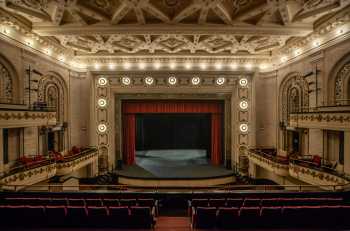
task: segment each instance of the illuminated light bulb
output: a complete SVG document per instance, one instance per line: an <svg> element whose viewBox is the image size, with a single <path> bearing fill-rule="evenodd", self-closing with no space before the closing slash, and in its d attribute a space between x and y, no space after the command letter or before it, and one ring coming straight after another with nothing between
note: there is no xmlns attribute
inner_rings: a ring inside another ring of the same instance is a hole
<svg viewBox="0 0 350 231"><path fill-rule="evenodd" d="M197 85L200 84L201 81L199 77L195 76L196 77L193 77L191 81L193 85Z"/></svg>
<svg viewBox="0 0 350 231"><path fill-rule="evenodd" d="M218 70L222 69L222 63L216 63L215 66L216 69Z"/></svg>
<svg viewBox="0 0 350 231"><path fill-rule="evenodd" d="M253 65L251 63L247 63L245 66L246 69L252 69Z"/></svg>
<svg viewBox="0 0 350 231"><path fill-rule="evenodd" d="M219 85L223 85L225 82L225 78L224 77L220 77L216 79L216 84Z"/></svg>
<svg viewBox="0 0 350 231"><path fill-rule="evenodd" d="M107 104L107 100L102 98L98 99L98 106L103 107L105 107Z"/></svg>
<svg viewBox="0 0 350 231"><path fill-rule="evenodd" d="M99 67L101 67L99 63L95 63L94 66L94 68L97 70L101 68Z"/></svg>
<svg viewBox="0 0 350 231"><path fill-rule="evenodd" d="M65 60L65 56L63 55L61 55L57 58L61 61L64 62Z"/></svg>
<svg viewBox="0 0 350 231"><path fill-rule="evenodd" d="M131 65L129 62L126 62L123 64L123 68L126 69L130 69Z"/></svg>
<svg viewBox="0 0 350 231"><path fill-rule="evenodd" d="M313 42L313 46L316 47L320 46L320 41L319 40L316 40Z"/></svg>
<svg viewBox="0 0 350 231"><path fill-rule="evenodd" d="M25 41L26 45L31 46L33 42L31 39L26 39Z"/></svg>
<svg viewBox="0 0 350 231"><path fill-rule="evenodd" d="M159 62L155 62L153 65L154 68L158 70L159 68L160 70L161 64L160 62Z"/></svg>
<svg viewBox="0 0 350 231"><path fill-rule="evenodd" d="M248 102L244 100L239 103L239 107L244 110L248 108Z"/></svg>
<svg viewBox="0 0 350 231"><path fill-rule="evenodd" d="M170 63L169 64L170 69L172 69L172 70L176 68L176 63L172 62Z"/></svg>
<svg viewBox="0 0 350 231"><path fill-rule="evenodd" d="M200 69L205 70L207 68L207 64L205 63L201 63L200 65Z"/></svg>
<svg viewBox="0 0 350 231"><path fill-rule="evenodd" d="M122 84L125 85L130 85L131 83L131 79L129 77L125 76L123 77L122 78Z"/></svg>
<svg viewBox="0 0 350 231"><path fill-rule="evenodd" d="M99 124L98 127L98 131L101 133L103 133L107 131L107 126L104 124Z"/></svg>
<svg viewBox="0 0 350 231"><path fill-rule="evenodd" d="M262 70L266 69L268 66L267 64L260 64L259 68Z"/></svg>
<svg viewBox="0 0 350 231"><path fill-rule="evenodd" d="M141 70L145 69L146 65L145 63L141 62L142 63L138 63L138 64L139 69L143 69Z"/></svg>
<svg viewBox="0 0 350 231"><path fill-rule="evenodd" d="M52 53L52 49L48 48L46 48L45 51L46 54L51 55Z"/></svg>
<svg viewBox="0 0 350 231"><path fill-rule="evenodd" d="M146 77L145 79L145 83L148 85L152 85L154 83L154 79L151 77Z"/></svg>
<svg viewBox="0 0 350 231"><path fill-rule="evenodd" d="M108 68L112 70L116 68L116 64L112 63L111 62L108 66L110 67Z"/></svg>
<svg viewBox="0 0 350 231"><path fill-rule="evenodd" d="M246 87L248 85L248 81L247 78L241 78L239 81L239 85L242 87Z"/></svg>
<svg viewBox="0 0 350 231"><path fill-rule="evenodd" d="M168 83L171 85L175 85L177 82L177 80L175 76L170 76L168 79Z"/></svg>
<svg viewBox="0 0 350 231"><path fill-rule="evenodd" d="M188 70L192 68L192 64L190 63L186 63L185 66L186 69Z"/></svg>
<svg viewBox="0 0 350 231"><path fill-rule="evenodd" d="M344 33L344 30L342 29L338 29L337 32L338 35L340 35Z"/></svg>
<svg viewBox="0 0 350 231"><path fill-rule="evenodd" d="M300 49L296 49L294 52L294 53L296 56L301 54L301 50Z"/></svg>
<svg viewBox="0 0 350 231"><path fill-rule="evenodd" d="M239 126L240 130L240 131L244 133L248 131L248 125L244 123Z"/></svg>
<svg viewBox="0 0 350 231"><path fill-rule="evenodd" d="M235 63L231 63L230 68L234 70L237 69L238 65Z"/></svg>
<svg viewBox="0 0 350 231"><path fill-rule="evenodd" d="M101 86L103 86L107 85L108 82L106 78L104 77L100 77L98 80L98 84Z"/></svg>
<svg viewBox="0 0 350 231"><path fill-rule="evenodd" d="M286 56L282 56L281 58L281 62L286 62L287 61L287 57Z"/></svg>

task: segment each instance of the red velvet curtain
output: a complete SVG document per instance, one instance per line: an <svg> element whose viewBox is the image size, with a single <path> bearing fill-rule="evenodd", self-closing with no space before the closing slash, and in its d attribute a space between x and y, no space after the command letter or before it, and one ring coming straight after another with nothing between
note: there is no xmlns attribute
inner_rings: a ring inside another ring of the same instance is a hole
<svg viewBox="0 0 350 231"><path fill-rule="evenodd" d="M222 137L221 130L221 114L213 114L215 113L211 114L211 163L214 165L220 165L221 161L221 135Z"/></svg>
<svg viewBox="0 0 350 231"><path fill-rule="evenodd" d="M125 165L131 165L135 163L135 156L136 144L135 146L136 138L136 125L135 114L124 114L124 118L123 127L124 131L123 132L123 136L124 140L123 145L124 143L123 149L124 153L123 157Z"/></svg>
<svg viewBox="0 0 350 231"><path fill-rule="evenodd" d="M136 125L135 114L138 113L211 113L211 163L218 166L221 162L221 146L222 128L221 123L223 107L221 103L217 101L127 101L122 104L123 122L123 158L125 164L130 165L135 163L136 139Z"/></svg>

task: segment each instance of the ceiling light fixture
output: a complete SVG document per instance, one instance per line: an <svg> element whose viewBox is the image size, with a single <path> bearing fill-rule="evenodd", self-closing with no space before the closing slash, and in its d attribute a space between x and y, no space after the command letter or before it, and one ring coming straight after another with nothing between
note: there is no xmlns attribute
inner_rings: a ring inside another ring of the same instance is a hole
<svg viewBox="0 0 350 231"><path fill-rule="evenodd" d="M244 100L243 100L239 103L239 107L243 110L246 110L248 107L248 102Z"/></svg>
<svg viewBox="0 0 350 231"><path fill-rule="evenodd" d="M125 85L130 85L131 83L131 79L129 77L125 76L123 77L122 78L122 84Z"/></svg>
<svg viewBox="0 0 350 231"><path fill-rule="evenodd" d="M196 77L193 77L191 81L193 85L197 85L200 84L200 80L201 81L199 77L195 76Z"/></svg>
<svg viewBox="0 0 350 231"><path fill-rule="evenodd" d="M222 63L217 63L216 62L215 67L217 70L221 70L222 68Z"/></svg>
<svg viewBox="0 0 350 231"><path fill-rule="evenodd" d="M146 68L146 63L140 62L142 63L138 63L139 70L140 69L142 70Z"/></svg>
<svg viewBox="0 0 350 231"><path fill-rule="evenodd" d="M160 62L159 62L155 62L153 65L154 68L158 70L159 68L160 70L161 64Z"/></svg>
<svg viewBox="0 0 350 231"><path fill-rule="evenodd" d="M239 126L241 132L246 133L248 130L248 125L244 123Z"/></svg>
<svg viewBox="0 0 350 231"><path fill-rule="evenodd" d="M204 70L207 69L207 64L205 63L200 63L200 69Z"/></svg>
<svg viewBox="0 0 350 231"><path fill-rule="evenodd" d="M185 68L188 70L192 68L192 64L188 62L186 63L185 64Z"/></svg>
<svg viewBox="0 0 350 231"><path fill-rule="evenodd" d="M239 81L239 85L242 87L246 87L248 85L248 81L247 78L241 78Z"/></svg>
<svg viewBox="0 0 350 231"><path fill-rule="evenodd" d="M219 85L223 85L225 82L225 78L224 77L220 77L216 79L216 84Z"/></svg>
<svg viewBox="0 0 350 231"><path fill-rule="evenodd" d="M107 85L107 81L108 82L106 78L104 77L100 77L98 80L98 84L101 86L103 86Z"/></svg>
<svg viewBox="0 0 350 231"><path fill-rule="evenodd" d="M154 81L154 79L153 78L149 76L150 77L146 77L145 79L145 83L148 85L152 85Z"/></svg>
<svg viewBox="0 0 350 231"><path fill-rule="evenodd" d="M175 85L177 82L177 80L175 76L170 76L168 79L168 83L171 85Z"/></svg>
<svg viewBox="0 0 350 231"><path fill-rule="evenodd" d="M107 126L104 124L99 124L98 127L98 131L101 133L103 133L107 131Z"/></svg>
<svg viewBox="0 0 350 231"><path fill-rule="evenodd" d="M131 65L129 62L126 62L123 64L123 68L126 69L130 69Z"/></svg>
<svg viewBox="0 0 350 231"><path fill-rule="evenodd" d="M107 100L103 98L99 98L101 99L98 99L98 106L103 107L105 107L107 104Z"/></svg>
<svg viewBox="0 0 350 231"><path fill-rule="evenodd" d="M176 63L174 62L173 62L169 63L170 70L171 68L172 70L176 68Z"/></svg>
<svg viewBox="0 0 350 231"><path fill-rule="evenodd" d="M237 69L237 65L238 67L237 63L231 63L230 66L230 68L234 70Z"/></svg>

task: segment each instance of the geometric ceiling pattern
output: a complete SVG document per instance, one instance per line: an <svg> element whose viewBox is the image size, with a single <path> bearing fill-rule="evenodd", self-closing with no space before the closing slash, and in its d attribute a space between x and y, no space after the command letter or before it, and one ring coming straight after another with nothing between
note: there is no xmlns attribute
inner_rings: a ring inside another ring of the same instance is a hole
<svg viewBox="0 0 350 231"><path fill-rule="evenodd" d="M105 55L126 55L130 54L143 55L155 54L200 55L204 54L223 55L271 55L273 51L282 47L292 38L303 37L311 33L317 23L335 13L348 5L350 1L334 0L3 0L2 8L11 13L31 26L33 32L43 37L48 37L63 46L76 51L76 56L93 55L97 57Z"/></svg>

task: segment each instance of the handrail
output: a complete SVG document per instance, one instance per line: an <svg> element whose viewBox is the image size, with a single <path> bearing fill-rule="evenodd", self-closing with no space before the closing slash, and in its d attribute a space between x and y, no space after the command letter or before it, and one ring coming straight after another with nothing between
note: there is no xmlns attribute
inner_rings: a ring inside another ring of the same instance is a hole
<svg viewBox="0 0 350 231"><path fill-rule="evenodd" d="M251 192L249 191L260 192L288 191L291 192L319 192L330 191L334 192L337 191L339 192L344 191L345 187L350 185L350 184L328 185L235 185L213 186L200 187L192 186L175 187L163 186L151 186L147 187L143 186L133 186L116 184L104 185L75 184L74 185L50 184L23 185L19 184L15 185L7 185L3 184L1 188L11 188L16 191L22 189L26 187L30 187L32 191L43 191L47 192L51 188L64 187L66 192L69 192L69 188L73 189L73 191L77 191L76 188L79 188L79 192L95 192L99 190L113 192L115 191L120 192L131 192L135 193L140 192L159 192L165 190L168 192L179 192L178 189L182 192L198 193L199 192L220 192L224 193L236 191L244 191Z"/></svg>
<svg viewBox="0 0 350 231"><path fill-rule="evenodd" d="M289 162L288 158L284 158L280 156L274 155L263 151L261 151L266 149L261 149L258 148L254 149L249 149L248 152L255 154L270 160L277 163L288 165L289 163ZM277 152L276 149L275 151ZM273 150L272 148L271 150Z"/></svg>

